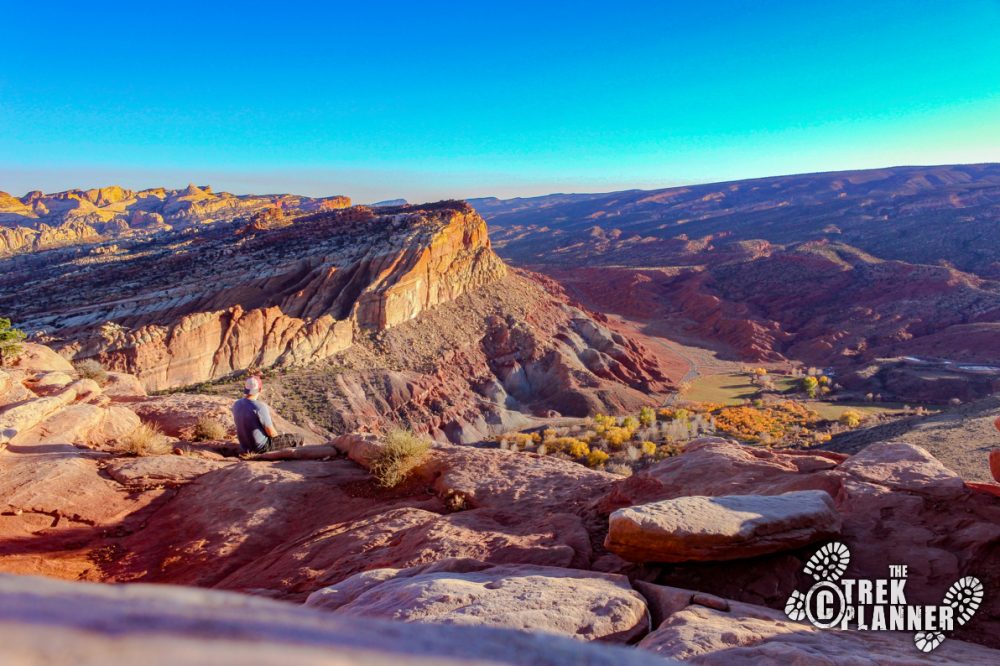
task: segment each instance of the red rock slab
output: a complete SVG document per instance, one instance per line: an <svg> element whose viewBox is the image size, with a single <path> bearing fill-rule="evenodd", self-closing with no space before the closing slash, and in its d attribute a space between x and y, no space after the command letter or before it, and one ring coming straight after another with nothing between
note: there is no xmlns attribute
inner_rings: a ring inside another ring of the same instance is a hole
<svg viewBox="0 0 1000 666"><path fill-rule="evenodd" d="M527 565L490 565L472 560L450 559L423 566L406 569L378 569L365 572L310 595L306 605L332 611L340 615L394 619L413 622L429 622L468 626L491 626L562 635L589 641L628 642L648 632L649 621L645 600L632 589L626 577L577 570Z"/></svg>
<svg viewBox="0 0 1000 666"><path fill-rule="evenodd" d="M300 666L515 666L526 664L537 666L663 666L672 662L633 648L587 643L549 634L520 632L496 628L403 623L367 618L353 618L271 600L198 589L147 585L109 586L0 575L0 661L6 666L77 666L81 664L171 666L182 664L222 666L272 666L279 663Z"/></svg>

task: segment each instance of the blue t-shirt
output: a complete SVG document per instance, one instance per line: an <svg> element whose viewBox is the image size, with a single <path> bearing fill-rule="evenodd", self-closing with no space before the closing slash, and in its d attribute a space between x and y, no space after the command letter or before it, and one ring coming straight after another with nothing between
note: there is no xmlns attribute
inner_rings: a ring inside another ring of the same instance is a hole
<svg viewBox="0 0 1000 666"><path fill-rule="evenodd" d="M268 406L264 402L243 398L234 403L232 410L241 452L246 453L260 453L265 451L269 441L269 437L265 431L266 427L274 428Z"/></svg>

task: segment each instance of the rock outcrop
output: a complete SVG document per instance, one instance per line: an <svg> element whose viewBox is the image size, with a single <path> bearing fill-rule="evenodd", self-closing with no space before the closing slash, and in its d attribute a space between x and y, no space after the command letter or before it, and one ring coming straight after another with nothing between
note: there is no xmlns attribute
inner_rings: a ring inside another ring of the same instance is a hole
<svg viewBox="0 0 1000 666"><path fill-rule="evenodd" d="M628 560L638 562L677 562L743 559L760 555L791 550L834 536L840 532L841 521L830 496L824 491L803 490L771 495L687 496L624 508L612 513L605 548Z"/></svg>
<svg viewBox="0 0 1000 666"><path fill-rule="evenodd" d="M685 453L622 481L599 504L608 514L621 507L690 496L724 496L736 493L772 496L809 489L830 494L843 523L839 539L851 549L851 576L873 578L885 577L888 563L908 565L907 599L911 603L938 604L952 582L966 575L980 576L987 588L1000 585L995 565L1000 541L1000 496L977 485L969 485L919 447L899 442L875 443L852 457L823 451L779 453L716 439L703 439L689 445ZM692 588L741 601L781 608L792 589L812 578L803 577L802 568L810 550L806 548L732 562L678 564L657 568L656 582L683 588ZM987 598L975 621L955 632L957 637L1000 648L1000 597Z"/></svg>
<svg viewBox="0 0 1000 666"><path fill-rule="evenodd" d="M469 626L490 626L566 636L580 640L629 643L649 632L649 621L645 600L633 590L625 577L561 568L519 565L493 566L472 560L443 560L432 564L406 569L372 569L313 593L305 605L332 611L340 615Z"/></svg>
<svg viewBox="0 0 1000 666"><path fill-rule="evenodd" d="M147 389L155 390L217 379L252 366L301 365L321 360L351 347L358 332L383 330L414 318L425 310L500 279L506 273L503 263L491 252L484 222L470 209L459 206L376 218L370 215L351 227L334 213L243 241L243 258L223 270L216 262L209 269L215 281L192 284L188 267L176 266L184 275L164 276L148 284L149 293L129 302L92 303L86 311L74 314L72 327L55 329L52 333L73 340L64 349L77 357L97 357L108 367L138 375ZM43 326L57 313L51 312L36 324ZM308 242L308 258L298 251Z"/></svg>
<svg viewBox="0 0 1000 666"><path fill-rule="evenodd" d="M358 619L273 601L205 590L156 586L107 586L0 575L0 660L7 666L102 664L106 666L208 664L215 666L268 666L278 663L300 666L468 666L494 664L553 666L654 666L672 663L647 652L602 644L588 644L562 637L485 627L408 624L365 618Z"/></svg>

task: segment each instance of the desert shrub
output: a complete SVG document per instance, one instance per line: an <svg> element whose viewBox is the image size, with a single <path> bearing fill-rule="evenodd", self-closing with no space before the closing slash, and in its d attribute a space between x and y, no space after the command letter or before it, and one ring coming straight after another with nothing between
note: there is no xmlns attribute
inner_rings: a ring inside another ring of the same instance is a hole
<svg viewBox="0 0 1000 666"><path fill-rule="evenodd" d="M574 458L581 458L589 455L590 449L586 443L578 440L575 440L567 446L566 451L567 454Z"/></svg>
<svg viewBox="0 0 1000 666"><path fill-rule="evenodd" d="M667 443L658 447L656 453L656 457L662 459L678 455L684 452L684 445L680 444Z"/></svg>
<svg viewBox="0 0 1000 666"><path fill-rule="evenodd" d="M226 427L218 420L209 416L203 416L196 422L194 433L194 439L197 441L213 441L225 439L227 432Z"/></svg>
<svg viewBox="0 0 1000 666"><path fill-rule="evenodd" d="M848 409L841 414L839 418L840 423L850 428L855 428L859 426L863 419L862 414L855 410Z"/></svg>
<svg viewBox="0 0 1000 666"><path fill-rule="evenodd" d="M82 378L90 379L101 385L107 384L108 378L108 373L99 362L93 359L85 359L75 363L74 367L77 372Z"/></svg>
<svg viewBox="0 0 1000 666"><path fill-rule="evenodd" d="M613 417L601 414L597 414L593 417L594 425L594 430L597 435L603 435L609 427L613 427L617 424L617 420Z"/></svg>
<svg viewBox="0 0 1000 666"><path fill-rule="evenodd" d="M814 375L808 375L802 379L801 386L803 391L811 398L816 398L819 388L819 382Z"/></svg>
<svg viewBox="0 0 1000 666"><path fill-rule="evenodd" d="M122 450L129 455L138 456L163 455L172 452L172 446L160 429L158 425L150 423L142 423L120 442Z"/></svg>
<svg viewBox="0 0 1000 666"><path fill-rule="evenodd" d="M547 455L549 451L547 446L544 442L543 444L539 445L536 451L537 455L543 456Z"/></svg>
<svg viewBox="0 0 1000 666"><path fill-rule="evenodd" d="M509 436L509 448L512 450L524 449L533 443L533 439L531 435L527 433L515 433Z"/></svg>
<svg viewBox="0 0 1000 666"><path fill-rule="evenodd" d="M12 327L10 319L4 318L0 318L0 365L3 365L17 358L20 354L22 350L21 342L25 339L26 335L23 331Z"/></svg>
<svg viewBox="0 0 1000 666"><path fill-rule="evenodd" d="M598 468L607 462L609 458L609 455L603 451L594 449L596 450L591 450L587 457L587 464L592 468Z"/></svg>
<svg viewBox="0 0 1000 666"><path fill-rule="evenodd" d="M640 426L640 422L636 417L628 416L623 418L621 422L621 427L634 431Z"/></svg>
<svg viewBox="0 0 1000 666"><path fill-rule="evenodd" d="M606 466L606 471L613 474L625 477L632 476L633 470L629 465L621 463L611 463Z"/></svg>
<svg viewBox="0 0 1000 666"><path fill-rule="evenodd" d="M650 407L642 407L639 413L639 423L647 428L656 422L656 412Z"/></svg>
<svg viewBox="0 0 1000 666"><path fill-rule="evenodd" d="M634 429L622 426L611 426L604 434L604 438L612 449L619 449L628 441L633 438Z"/></svg>
<svg viewBox="0 0 1000 666"><path fill-rule="evenodd" d="M625 451L627 459L632 462L638 461L642 456L642 452L640 448L629 445L627 446Z"/></svg>
<svg viewBox="0 0 1000 666"><path fill-rule="evenodd" d="M405 479L424 459L430 447L430 443L415 436L412 432L403 430L395 430L388 433L384 438L382 446L374 456L368 468L379 486L387 488L395 487Z"/></svg>
<svg viewBox="0 0 1000 666"><path fill-rule="evenodd" d="M656 454L657 447L655 443L647 440L642 442L640 447L643 454L649 456Z"/></svg>
<svg viewBox="0 0 1000 666"><path fill-rule="evenodd" d="M547 428L542 433L542 440L545 441L553 439L557 436L557 431L551 428Z"/></svg>

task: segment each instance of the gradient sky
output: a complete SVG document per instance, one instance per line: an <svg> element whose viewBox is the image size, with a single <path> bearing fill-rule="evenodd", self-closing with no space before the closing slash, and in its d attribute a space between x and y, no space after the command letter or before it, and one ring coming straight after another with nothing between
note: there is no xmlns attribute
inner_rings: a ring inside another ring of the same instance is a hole
<svg viewBox="0 0 1000 666"><path fill-rule="evenodd" d="M602 191L802 172L895 165L1000 161L1000 1L586 2L397 2L307 3L290 0L213 6L209 3L16 2L4 5L4 42L0 55L0 189L19 195L31 189L55 190L117 183L128 187L183 186L192 181L236 192L344 193L361 202L402 196L414 201L452 197L533 195L557 191Z"/></svg>

